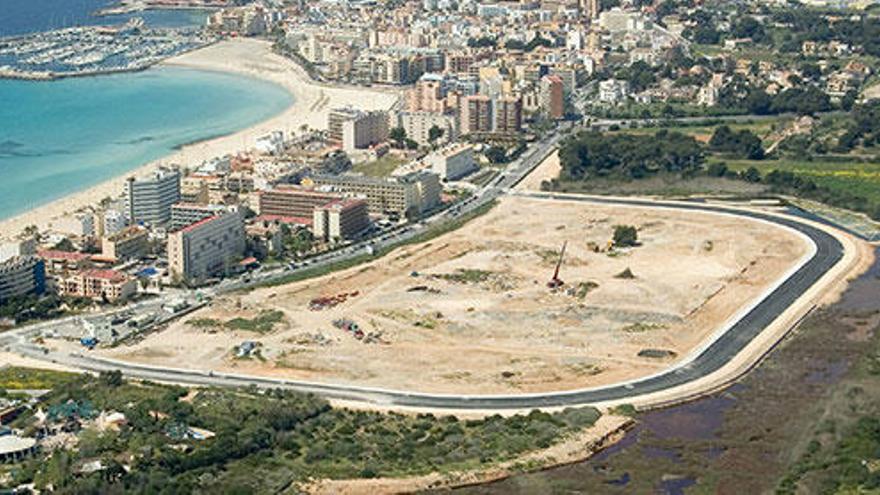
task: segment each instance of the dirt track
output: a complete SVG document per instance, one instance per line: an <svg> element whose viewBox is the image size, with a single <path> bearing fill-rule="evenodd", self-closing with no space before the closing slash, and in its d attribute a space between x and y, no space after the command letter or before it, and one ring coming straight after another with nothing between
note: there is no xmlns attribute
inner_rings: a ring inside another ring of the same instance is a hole
<svg viewBox="0 0 880 495"><path fill-rule="evenodd" d="M490 213L459 230L428 242L399 249L378 261L329 276L222 300L191 317L226 321L237 316L252 316L264 308L284 311L286 320L270 335L195 328L183 321L135 346L110 351L113 357L184 367L221 370L435 392L484 393L560 390L615 382L658 371L686 353L794 263L807 249L800 239L784 230L742 219L695 213L600 206L507 197ZM641 247L594 253L592 245L604 250L616 224L638 225ZM569 242L560 277L575 290L597 284L582 297L564 291L552 292L546 287L563 241ZM355 292L359 294L334 307L314 312L307 307L314 297ZM233 360L231 349L244 340L261 341L261 359ZM350 318L377 341L367 344L331 324L338 318ZM640 357L645 348L672 352L669 357ZM628 267L636 278L617 278Z"/></svg>

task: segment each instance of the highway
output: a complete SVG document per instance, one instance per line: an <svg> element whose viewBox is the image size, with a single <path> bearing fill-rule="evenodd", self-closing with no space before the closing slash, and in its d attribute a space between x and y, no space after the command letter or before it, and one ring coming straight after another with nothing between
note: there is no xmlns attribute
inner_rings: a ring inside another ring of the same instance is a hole
<svg viewBox="0 0 880 495"><path fill-rule="evenodd" d="M843 257L843 246L835 237L825 231L801 222L797 217L782 217L754 211L747 211L701 203L670 203L639 199L602 198L542 193L516 193L553 200L556 196L564 196L566 200L654 208L658 207L700 212L724 213L772 223L792 229L806 236L815 246L815 253L785 280L731 325L698 355L688 362L655 375L623 384L570 391L515 395L456 395L434 394L247 376L207 371L185 370L154 367L92 357L87 353L66 354L49 352L31 342L33 331L0 335L0 343L23 355L90 371L119 369L128 377L184 384L212 386L243 386L278 387L319 394L328 398L370 403L382 406L460 410L502 410L585 405L614 400L620 400L669 389L700 379L720 369L742 350ZM561 134L554 134L535 145L505 171L464 204L437 215L424 223L431 224L456 218L506 193L539 164L558 144ZM428 225L402 232L403 239L416 235ZM401 240L396 238L387 241L389 245Z"/></svg>

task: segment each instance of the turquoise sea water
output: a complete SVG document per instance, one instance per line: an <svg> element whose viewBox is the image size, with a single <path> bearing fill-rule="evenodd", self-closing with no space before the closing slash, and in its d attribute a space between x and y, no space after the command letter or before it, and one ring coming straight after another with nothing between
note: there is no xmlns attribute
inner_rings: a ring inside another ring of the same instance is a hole
<svg viewBox="0 0 880 495"><path fill-rule="evenodd" d="M279 113L292 102L292 97L281 87L253 79L219 73L164 67L136 73L41 82L0 80L0 219L6 218L125 173L143 164L168 155L181 145L238 131Z"/></svg>
<svg viewBox="0 0 880 495"><path fill-rule="evenodd" d="M204 25L209 11L189 10L161 10L138 12L122 15L98 17L91 14L98 10L116 4L114 0L0 0L0 37L19 35L75 26L98 25L105 25L123 23L133 17L141 17L150 27L161 27L178 28Z"/></svg>

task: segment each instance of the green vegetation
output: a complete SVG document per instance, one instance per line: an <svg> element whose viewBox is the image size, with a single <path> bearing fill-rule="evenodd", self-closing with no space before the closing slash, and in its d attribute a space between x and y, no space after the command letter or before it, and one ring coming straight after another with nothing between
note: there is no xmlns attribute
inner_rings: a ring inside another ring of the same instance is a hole
<svg viewBox="0 0 880 495"><path fill-rule="evenodd" d="M716 128L709 142L709 147L712 151L726 154L737 157L759 160L764 157L764 151L761 139L748 130L732 131L727 125L723 125Z"/></svg>
<svg viewBox="0 0 880 495"><path fill-rule="evenodd" d="M46 320L56 318L68 312L78 312L95 304L91 299L70 297L64 298L54 294L42 295L44 296L31 295L15 297L4 300L0 306L0 318L12 318L19 324L36 320Z"/></svg>
<svg viewBox="0 0 880 495"><path fill-rule="evenodd" d="M276 325L284 320L284 312L277 310L263 310L255 317L251 319L239 317L227 321L224 325L226 328L234 330L249 331L260 333L268 333L272 331Z"/></svg>
<svg viewBox="0 0 880 495"><path fill-rule="evenodd" d="M505 49L516 50L520 50L530 52L540 46L543 47L548 47L552 46L552 42L549 40L538 35L527 43L516 39L510 39L505 44Z"/></svg>
<svg viewBox="0 0 880 495"><path fill-rule="evenodd" d="M784 495L799 493L855 494L876 493L880 484L880 402L878 398L878 357L880 353L880 339L872 313L862 312L849 319L840 319L834 327L834 335L839 335L841 328L851 331L857 326L862 326L871 332L870 341L857 343L862 350L853 361L841 383L833 382L834 392L826 398L816 414L812 430L799 438L798 456L790 464L785 475L780 479L775 492Z"/></svg>
<svg viewBox="0 0 880 495"><path fill-rule="evenodd" d="M614 247L632 247L638 245L638 232L636 226L626 225L617 225L614 227L613 238Z"/></svg>
<svg viewBox="0 0 880 495"><path fill-rule="evenodd" d="M740 181L756 188L751 194L781 194L814 201L866 214L875 219L880 219L880 163L854 155L798 158L790 158L780 151L765 159L760 139L747 129L735 130L726 126L719 126L706 146L681 133L661 130L651 135L644 130L622 131L604 135L596 132L580 133L564 141L560 149L562 168L560 178L544 184L545 188L555 190L612 190L613 186L654 178L670 182L663 187L674 192L678 184L682 194L700 193L700 188L714 187L709 180L725 182L732 191L733 181ZM862 147L873 146L880 138L880 125L875 117L880 116L880 103L860 108L855 118L833 116L822 119L831 122L838 135L850 135L854 144ZM807 142L816 138L806 135Z"/></svg>
<svg viewBox="0 0 880 495"><path fill-rule="evenodd" d="M397 167L406 162L406 160L390 154L386 154L377 160L370 162L355 164L352 169L353 172L361 173L368 176L381 177L388 177Z"/></svg>
<svg viewBox="0 0 880 495"><path fill-rule="evenodd" d="M788 118L774 116L753 119L734 121L711 118L702 119L698 121L688 122L664 121L640 127L620 129L619 133L634 134L654 134L660 129L664 129L670 132L675 132L687 135L703 141L709 140L718 126L723 125L735 132L748 131L755 135L764 139L773 132L790 123Z"/></svg>
<svg viewBox="0 0 880 495"><path fill-rule="evenodd" d="M78 376L73 373L16 367L2 367L0 370L0 389L23 390L34 390L51 389L62 386L74 380Z"/></svg>
<svg viewBox="0 0 880 495"><path fill-rule="evenodd" d="M679 133L659 130L653 136L622 134L603 135L597 132L581 132L567 138L562 142L559 153L562 169L560 181L581 181L596 177L644 178L662 172L672 172L681 173L699 170L704 160L703 150L700 144L691 137Z"/></svg>
<svg viewBox="0 0 880 495"><path fill-rule="evenodd" d="M818 160L814 161L783 159L762 161L746 160L724 161L724 166L753 182L762 182L770 186L770 191L818 201L829 205L865 213L876 219L880 218L880 164L851 161L834 161Z"/></svg>
<svg viewBox="0 0 880 495"><path fill-rule="evenodd" d="M194 318L187 321L186 324L195 328L202 329L216 328L224 325L219 320L211 318Z"/></svg>
<svg viewBox="0 0 880 495"><path fill-rule="evenodd" d="M469 284L476 284L488 281L492 276L494 272L477 269L457 269L456 272L449 274L439 274L435 277L454 283Z"/></svg>
<svg viewBox="0 0 880 495"><path fill-rule="evenodd" d="M575 289L575 296L579 299L584 299L590 292L599 287L598 283L591 281L585 282L579 282Z"/></svg>
<svg viewBox="0 0 880 495"><path fill-rule="evenodd" d="M621 404L610 409L609 413L616 415L631 417L635 417L637 413L635 406L628 404Z"/></svg>
<svg viewBox="0 0 880 495"><path fill-rule="evenodd" d="M667 328L667 325L659 323L640 322L636 322L628 325L622 328L622 331L626 333L640 333L648 331Z"/></svg>
<svg viewBox="0 0 880 495"><path fill-rule="evenodd" d="M127 421L118 431L86 429L79 433L78 449L49 451L13 467L13 483L34 482L39 490L51 485L61 493L270 493L286 491L297 483L316 478L336 479L405 476L489 467L535 449L545 448L595 423L601 414L594 408L567 409L554 414L535 412L505 418L497 415L477 420L460 420L451 416L386 414L333 408L318 397L279 390L238 389L234 390L203 389L193 394L181 387L144 383L126 383L116 372L94 377L80 376L46 396L46 407L62 414L113 409L125 414ZM77 465L99 458L107 469L91 474L76 473ZM214 437L198 440L188 435L191 427L214 432ZM29 411L16 420L16 426L29 428L33 414Z"/></svg>

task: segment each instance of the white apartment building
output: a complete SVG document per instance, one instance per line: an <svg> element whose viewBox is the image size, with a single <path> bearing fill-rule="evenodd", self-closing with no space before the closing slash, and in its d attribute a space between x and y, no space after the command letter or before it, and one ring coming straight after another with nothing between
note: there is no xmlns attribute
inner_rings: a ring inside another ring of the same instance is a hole
<svg viewBox="0 0 880 495"><path fill-rule="evenodd" d="M171 222L169 228L172 231L178 230L210 217L220 214L227 211L230 211L235 208L224 205L216 205L180 202L172 206L171 215Z"/></svg>
<svg viewBox="0 0 880 495"><path fill-rule="evenodd" d="M212 216L168 234L167 249L170 273L174 279L199 284L212 277L226 274L244 253L246 240L243 221L239 211L235 210Z"/></svg>
<svg viewBox="0 0 880 495"><path fill-rule="evenodd" d="M125 206L128 219L131 224L163 225L169 221L171 216L171 206L180 201L180 172L175 169L163 167L147 177L129 178L125 185Z"/></svg>
<svg viewBox="0 0 880 495"><path fill-rule="evenodd" d="M326 241L351 239L365 231L370 224L368 213L368 206L366 200L357 198L347 198L332 201L324 205L314 208L312 230L315 237Z"/></svg>
<svg viewBox="0 0 880 495"><path fill-rule="evenodd" d="M473 154L473 146L469 144L453 144L430 154L425 158L425 162L430 165L432 171L436 174L443 180L449 181L456 180L469 174L477 169Z"/></svg>
<svg viewBox="0 0 880 495"><path fill-rule="evenodd" d="M430 129L436 126L443 131L442 136L434 143L442 144L456 139L458 134L457 127L457 119L452 115L447 115L430 112L401 112L399 118L399 124L406 132L407 136L422 145L430 144Z"/></svg>
<svg viewBox="0 0 880 495"><path fill-rule="evenodd" d="M376 144L386 141L389 133L388 114L382 111L374 111L366 112L351 108L339 108L331 111L328 116L328 132L330 139L341 143L345 151L368 148Z"/></svg>
<svg viewBox="0 0 880 495"><path fill-rule="evenodd" d="M615 104L622 103L625 98L629 95L629 83L624 80L619 80L612 79L599 82L599 101L604 103Z"/></svg>

